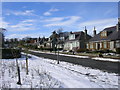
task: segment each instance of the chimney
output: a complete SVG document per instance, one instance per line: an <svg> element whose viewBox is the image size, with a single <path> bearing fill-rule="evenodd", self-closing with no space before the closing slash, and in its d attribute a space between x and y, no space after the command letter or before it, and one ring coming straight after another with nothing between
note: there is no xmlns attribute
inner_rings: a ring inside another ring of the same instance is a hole
<svg viewBox="0 0 120 90"><path fill-rule="evenodd" d="M119 31L119 27L117 23L116 26L116 30Z"/></svg>
<svg viewBox="0 0 120 90"><path fill-rule="evenodd" d="M72 34L72 31L69 33Z"/></svg>
<svg viewBox="0 0 120 90"><path fill-rule="evenodd" d="M87 30L85 25L85 39L87 39Z"/></svg>
<svg viewBox="0 0 120 90"><path fill-rule="evenodd" d="M94 32L93 30L94 35L93 36L97 35L96 34L96 30L94 25Z"/></svg>
<svg viewBox="0 0 120 90"><path fill-rule="evenodd" d="M118 24L116 24L116 30L119 31L120 29L120 18L118 18Z"/></svg>

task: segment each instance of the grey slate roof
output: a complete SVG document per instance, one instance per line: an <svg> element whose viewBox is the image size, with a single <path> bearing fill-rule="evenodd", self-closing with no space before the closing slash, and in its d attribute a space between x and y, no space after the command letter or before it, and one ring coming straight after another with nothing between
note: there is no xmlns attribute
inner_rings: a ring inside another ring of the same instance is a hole
<svg viewBox="0 0 120 90"><path fill-rule="evenodd" d="M116 30L116 26L112 26L114 27L109 27L104 29L103 31L106 31L111 33L105 38L100 38L100 34L102 31L89 40L89 42L94 41L108 40L120 40L120 30L118 31Z"/></svg>
<svg viewBox="0 0 120 90"><path fill-rule="evenodd" d="M69 40L69 37L67 38L65 42L78 40L85 40L85 33L82 31L78 32L72 32L72 34L75 34L75 39ZM88 41L91 37L91 36L87 34L87 39Z"/></svg>

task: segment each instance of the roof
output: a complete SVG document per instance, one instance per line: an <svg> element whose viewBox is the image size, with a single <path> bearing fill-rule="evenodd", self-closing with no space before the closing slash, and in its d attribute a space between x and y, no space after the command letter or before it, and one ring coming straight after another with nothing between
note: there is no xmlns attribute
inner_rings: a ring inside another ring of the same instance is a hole
<svg viewBox="0 0 120 90"><path fill-rule="evenodd" d="M70 41L81 40L85 40L85 33L82 31L78 32L73 32L70 34L75 34L75 39L69 40L69 36L66 40L66 41ZM88 41L91 37L91 36L87 34L87 39Z"/></svg>
<svg viewBox="0 0 120 90"><path fill-rule="evenodd" d="M62 32L58 34L60 38L61 37L67 37L69 34L69 32Z"/></svg>
<svg viewBox="0 0 120 90"><path fill-rule="evenodd" d="M111 40L120 40L120 29L119 31L115 31L108 37L111 38Z"/></svg>
<svg viewBox="0 0 120 90"><path fill-rule="evenodd" d="M116 26L112 26L112 27L105 28L103 31L107 31L109 33L107 37L103 38L100 37L100 35L102 31L99 33L89 40L89 43L91 41L95 41L108 40L120 40L120 30L118 31L116 30Z"/></svg>

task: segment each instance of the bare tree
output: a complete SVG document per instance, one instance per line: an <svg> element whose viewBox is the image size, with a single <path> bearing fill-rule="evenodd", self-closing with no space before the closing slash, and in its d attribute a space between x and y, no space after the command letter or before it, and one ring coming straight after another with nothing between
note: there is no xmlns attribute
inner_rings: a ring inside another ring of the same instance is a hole
<svg viewBox="0 0 120 90"><path fill-rule="evenodd" d="M59 34L63 31L63 28L59 28L59 29L55 31Z"/></svg>

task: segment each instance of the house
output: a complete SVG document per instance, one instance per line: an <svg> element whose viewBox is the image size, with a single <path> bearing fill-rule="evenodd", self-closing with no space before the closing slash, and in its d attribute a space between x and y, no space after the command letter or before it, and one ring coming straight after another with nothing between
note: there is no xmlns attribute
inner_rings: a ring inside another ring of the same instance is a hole
<svg viewBox="0 0 120 90"><path fill-rule="evenodd" d="M0 31L0 48L4 47L3 46L3 35Z"/></svg>
<svg viewBox="0 0 120 90"><path fill-rule="evenodd" d="M51 48L51 46L49 38L42 37L44 38L40 38L37 42L37 47L40 48Z"/></svg>
<svg viewBox="0 0 120 90"><path fill-rule="evenodd" d="M64 47L65 40L68 38L69 32L64 32L56 33L56 31L52 31L54 32L52 34L49 38L48 44L49 43L51 48L54 50L55 50L55 48L63 49Z"/></svg>
<svg viewBox="0 0 120 90"><path fill-rule="evenodd" d="M57 33L55 32L57 31L53 31L51 36L50 37L51 48L54 50L56 50L58 43L58 37L59 37Z"/></svg>
<svg viewBox="0 0 120 90"><path fill-rule="evenodd" d="M64 48L64 44L66 39L68 38L69 32L62 32L58 34L58 43L57 48L62 49Z"/></svg>
<svg viewBox="0 0 120 90"><path fill-rule="evenodd" d="M4 37L3 32L7 30L3 28L0 28L0 48L3 48L4 46Z"/></svg>
<svg viewBox="0 0 120 90"><path fill-rule="evenodd" d="M79 49L86 49L86 43L91 37L91 36L87 34L87 30L85 26L85 32L81 31L77 32L70 32L69 36L68 37L65 42L64 49L65 50L70 50L75 51Z"/></svg>
<svg viewBox="0 0 120 90"><path fill-rule="evenodd" d="M104 30L97 34L96 35L96 30L94 29L93 33L94 31L94 37L90 39L88 43L87 44L87 49L92 50L92 51L95 50L109 50L116 51L116 48L120 48L120 17L118 20L118 24L115 26L105 28Z"/></svg>

